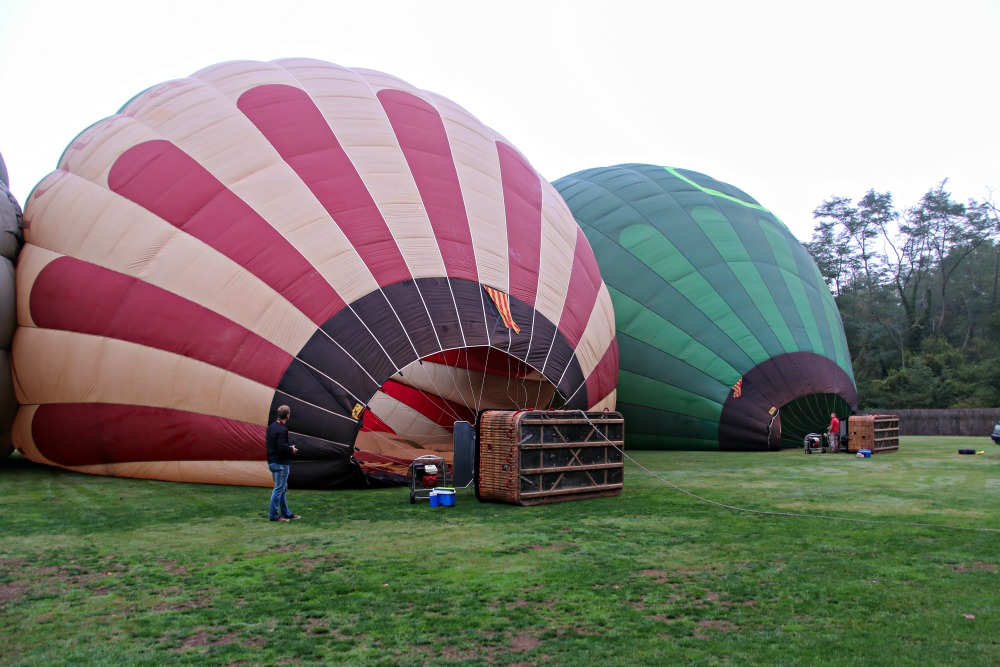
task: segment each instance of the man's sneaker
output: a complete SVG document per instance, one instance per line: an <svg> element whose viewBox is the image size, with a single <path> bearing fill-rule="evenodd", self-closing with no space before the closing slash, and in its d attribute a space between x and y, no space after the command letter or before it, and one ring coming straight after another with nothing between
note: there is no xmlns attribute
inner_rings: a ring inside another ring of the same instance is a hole
<svg viewBox="0 0 1000 667"><path fill-rule="evenodd" d="M287 520L294 520L301 519L301 516L294 513L286 517L283 517Z"/></svg>
<svg viewBox="0 0 1000 667"><path fill-rule="evenodd" d="M271 518L270 521L285 522L289 521L289 519L284 517L278 517L276 518Z"/></svg>

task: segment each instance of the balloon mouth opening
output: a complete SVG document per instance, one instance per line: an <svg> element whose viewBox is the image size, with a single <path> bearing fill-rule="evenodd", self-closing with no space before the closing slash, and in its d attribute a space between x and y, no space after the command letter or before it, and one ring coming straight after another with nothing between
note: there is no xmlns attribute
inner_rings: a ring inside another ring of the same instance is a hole
<svg viewBox="0 0 1000 667"><path fill-rule="evenodd" d="M780 449L801 448L804 437L810 433L824 433L828 429L832 413L836 413L844 425L852 412L851 406L841 395L829 393L817 393L799 397L787 403L780 408L781 430L777 442Z"/></svg>
<svg viewBox="0 0 1000 667"><path fill-rule="evenodd" d="M747 433L756 434L756 439L746 437L741 441L756 446L750 446L745 449L766 450L774 451L786 449L801 448L804 437L811 433L823 433L827 431L832 413L836 413L844 424L853 411L848 401L842 395L831 393L812 393L798 396L778 406L774 405L768 407L762 404L756 405L755 416L750 427L745 427ZM723 419L719 427L724 427L729 424ZM744 449L729 445L726 449Z"/></svg>
<svg viewBox="0 0 1000 667"><path fill-rule="evenodd" d="M552 381L539 371L501 349L485 346L452 349L424 357L406 366L383 383L369 401L355 445L362 454L406 460L429 452L449 458L453 450L453 435L455 422L475 423L481 410L559 409L566 402Z"/></svg>
<svg viewBox="0 0 1000 667"><path fill-rule="evenodd" d="M825 432L830 422L831 413L836 412L844 421L857 401L853 379L831 359L813 353L797 352L772 357L744 374L727 396L719 421L719 448L728 451L759 451L801 447L803 438L810 433Z"/></svg>

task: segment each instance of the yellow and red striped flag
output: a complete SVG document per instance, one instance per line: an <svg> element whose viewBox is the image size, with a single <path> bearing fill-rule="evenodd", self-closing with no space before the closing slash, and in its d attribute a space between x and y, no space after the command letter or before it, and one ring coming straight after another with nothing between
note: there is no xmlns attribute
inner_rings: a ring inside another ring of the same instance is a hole
<svg viewBox="0 0 1000 667"><path fill-rule="evenodd" d="M509 296L508 294L485 285L484 289L491 298L498 310L500 315L503 320L506 327L513 330L516 333L520 333L521 329L514 321L510 307Z"/></svg>
<svg viewBox="0 0 1000 667"><path fill-rule="evenodd" d="M739 398L742 393L742 382L743 378L741 377L732 388L733 394L733 398Z"/></svg>

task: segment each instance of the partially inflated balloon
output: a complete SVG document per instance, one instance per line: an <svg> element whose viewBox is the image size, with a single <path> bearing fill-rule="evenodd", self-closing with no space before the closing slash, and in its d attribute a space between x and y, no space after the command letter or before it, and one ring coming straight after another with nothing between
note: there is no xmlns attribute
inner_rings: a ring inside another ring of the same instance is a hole
<svg viewBox="0 0 1000 667"><path fill-rule="evenodd" d="M590 240L614 302L621 359L617 408L626 419L628 445L636 448L758 450L776 448L781 443L800 445L806 433L825 430L832 410L844 415L857 401L850 358L838 309L811 256L774 215L740 190L697 172L638 164L584 170L554 182Z"/></svg>
<svg viewBox="0 0 1000 667"><path fill-rule="evenodd" d="M15 426L16 443L30 458L86 472L189 481L268 485L263 431L280 405L290 405L292 440L301 450L291 472L293 486L346 486L364 481L350 455L355 455L368 479L399 478L415 456L450 448L452 424L488 407L613 407L617 362L612 304L589 245L559 195L508 142L450 101L381 73L295 58L269 63L227 62L146 90L118 113L84 131L66 150L56 171L38 185L26 204L26 247L18 268L19 324L14 353L21 408Z"/></svg>
<svg viewBox="0 0 1000 667"><path fill-rule="evenodd" d="M11 431L17 409L17 403L12 380L10 357L12 341L16 325L15 292L15 262L22 243L20 206L8 188L9 184L6 167L0 155L0 459L8 457L13 450Z"/></svg>

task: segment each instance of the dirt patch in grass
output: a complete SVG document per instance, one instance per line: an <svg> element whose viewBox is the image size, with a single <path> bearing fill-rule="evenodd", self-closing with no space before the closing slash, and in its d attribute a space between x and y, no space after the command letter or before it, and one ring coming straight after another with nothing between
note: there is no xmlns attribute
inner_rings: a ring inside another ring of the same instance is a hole
<svg viewBox="0 0 1000 667"><path fill-rule="evenodd" d="M510 602L498 601L491 602L486 606L493 611L501 609L509 609L542 608L551 608L557 603L553 600L527 600L518 598Z"/></svg>
<svg viewBox="0 0 1000 667"><path fill-rule="evenodd" d="M8 559L2 566L10 566L10 571L17 571L21 579L30 581L38 585L40 589L49 590L63 587L71 589L85 588L98 591L106 591L108 587L102 586L98 587L94 586L96 582L125 576L128 572L128 566L115 561L112 555L95 563L90 567L78 565L74 562L65 565L53 566L34 566L26 564L19 559Z"/></svg>
<svg viewBox="0 0 1000 667"><path fill-rule="evenodd" d="M364 635L354 637L344 634L340 628L334 627L330 627L330 620L325 618L307 618L303 625L306 634L314 636L319 635L332 638L335 640L345 642L353 642L364 639Z"/></svg>
<svg viewBox="0 0 1000 667"><path fill-rule="evenodd" d="M975 571L997 573L1000 569L998 566L992 563L984 561L975 561L966 565L959 565L954 567L954 571L959 572L966 572Z"/></svg>
<svg viewBox="0 0 1000 667"><path fill-rule="evenodd" d="M200 632L196 634L188 637L183 640L182 645L173 649L174 652L180 652L192 648L207 646L213 643L210 639L207 632Z"/></svg>
<svg viewBox="0 0 1000 667"><path fill-rule="evenodd" d="M159 559L156 562L169 574L179 576L183 576L188 574L187 568L178 564L175 560Z"/></svg>
<svg viewBox="0 0 1000 667"><path fill-rule="evenodd" d="M724 606L743 606L752 607L756 606L756 601L752 599L739 601L729 600L725 600L719 603Z"/></svg>
<svg viewBox="0 0 1000 667"><path fill-rule="evenodd" d="M756 601L752 599L746 600L733 600L729 599L722 594L712 591L707 591L702 601L719 605L724 607L743 606L752 607L756 605Z"/></svg>
<svg viewBox="0 0 1000 667"><path fill-rule="evenodd" d="M670 623L684 618L683 614L696 610L715 610L719 613L725 614L727 609L738 607L755 607L757 601L753 599L741 600L732 600L727 598L725 593L708 590L701 594L693 591L681 590L682 584L667 583L673 593L663 598L657 595L641 595L638 600L630 601L629 605L634 609L648 614L651 619L665 623ZM657 611L668 611L674 609L682 616L668 614L656 614Z"/></svg>
<svg viewBox="0 0 1000 667"><path fill-rule="evenodd" d="M180 653L195 649L212 646L222 646L232 644L238 644L250 647L258 647L263 646L266 640L262 637L258 638L248 639L242 638L235 633L230 632L215 636L206 631L202 631L187 637L182 641L181 646L172 648L171 651L175 653Z"/></svg>
<svg viewBox="0 0 1000 667"><path fill-rule="evenodd" d="M278 545L269 549L250 552L246 555L247 560L252 560L259 557L272 555L276 553L291 553L302 552L310 548L309 545L298 543L286 543L288 544Z"/></svg>
<svg viewBox="0 0 1000 667"><path fill-rule="evenodd" d="M668 624L673 622L679 620L677 617L668 615L654 615L650 617L653 620L663 623Z"/></svg>
<svg viewBox="0 0 1000 667"><path fill-rule="evenodd" d="M533 551L559 551L576 546L576 543L571 541L562 541L558 542L554 542L544 545L537 544L530 547Z"/></svg>
<svg viewBox="0 0 1000 667"><path fill-rule="evenodd" d="M446 646L441 649L441 655L450 661L473 662L479 655L475 650L467 649L460 649L450 646ZM494 659L491 659L488 664L492 663Z"/></svg>
<svg viewBox="0 0 1000 667"><path fill-rule="evenodd" d="M15 602L28 593L30 589L30 585L24 582L12 582L8 583L0 583L0 608L12 602Z"/></svg>
<svg viewBox="0 0 1000 667"><path fill-rule="evenodd" d="M511 638L511 650L518 652L531 650L541 645L541 641L537 638L529 635L516 635Z"/></svg>
<svg viewBox="0 0 1000 667"><path fill-rule="evenodd" d="M728 621L723 620L703 619L696 623L698 629L693 633L695 638L701 640L705 640L709 639L709 635L704 631L715 630L726 633L738 630L738 626Z"/></svg>
<svg viewBox="0 0 1000 667"><path fill-rule="evenodd" d="M654 584L666 584L693 581L707 573L716 570L715 566L700 567L684 566L676 566L669 570L659 569L647 569L632 573L632 577L643 577L650 578ZM731 569L741 566L734 564Z"/></svg>
<svg viewBox="0 0 1000 667"><path fill-rule="evenodd" d="M303 572L308 573L320 567L322 571L330 571L342 568L341 560L334 556L319 556L312 558L307 558L295 561L295 566Z"/></svg>
<svg viewBox="0 0 1000 667"><path fill-rule="evenodd" d="M213 598L206 596L199 596L192 599L173 602L163 602L153 607L153 610L158 612L175 611L185 611L199 608L210 607L213 603Z"/></svg>

